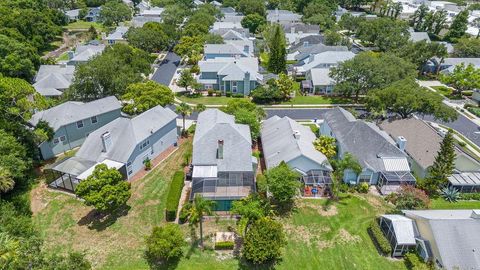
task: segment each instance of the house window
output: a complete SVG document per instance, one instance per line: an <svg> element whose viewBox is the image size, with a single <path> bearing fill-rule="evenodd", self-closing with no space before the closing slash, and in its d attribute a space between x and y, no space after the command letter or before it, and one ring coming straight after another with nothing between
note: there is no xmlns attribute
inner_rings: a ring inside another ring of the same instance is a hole
<svg viewBox="0 0 480 270"><path fill-rule="evenodd" d="M58 144L59 143L59 139L58 138L54 138L53 142L54 144Z"/></svg>
<svg viewBox="0 0 480 270"><path fill-rule="evenodd" d="M66 138L64 135L59 138L61 142L63 142L67 139Z"/></svg>
<svg viewBox="0 0 480 270"><path fill-rule="evenodd" d="M147 140L143 142L140 146L140 150L141 150L149 145L149 140Z"/></svg>
<svg viewBox="0 0 480 270"><path fill-rule="evenodd" d="M232 92L236 93L237 91L237 81L233 81L232 84Z"/></svg>
<svg viewBox="0 0 480 270"><path fill-rule="evenodd" d="M359 178L359 183L364 183L362 182L370 183L370 179L372 177L369 175L360 175Z"/></svg>
<svg viewBox="0 0 480 270"><path fill-rule="evenodd" d="M77 128L83 128L84 125L83 120L79 120L81 121L77 121L77 122L76 125L77 123Z"/></svg>
<svg viewBox="0 0 480 270"><path fill-rule="evenodd" d="M132 166L132 162L130 160L127 164L127 171L128 175L131 175L133 172Z"/></svg>
<svg viewBox="0 0 480 270"><path fill-rule="evenodd" d="M94 124L98 122L97 118L98 117L94 116L92 117L91 118L91 123Z"/></svg>

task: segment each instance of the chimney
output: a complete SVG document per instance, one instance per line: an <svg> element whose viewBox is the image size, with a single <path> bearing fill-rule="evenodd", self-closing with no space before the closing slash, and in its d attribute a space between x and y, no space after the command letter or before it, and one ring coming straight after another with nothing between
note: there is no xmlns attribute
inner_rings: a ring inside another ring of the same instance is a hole
<svg viewBox="0 0 480 270"><path fill-rule="evenodd" d="M112 144L111 133L107 131L108 132L103 133L101 136L103 148L103 152L108 152L111 148Z"/></svg>
<svg viewBox="0 0 480 270"><path fill-rule="evenodd" d="M480 210L476 209L475 209L473 210L472 211L471 218L474 219L480 219Z"/></svg>
<svg viewBox="0 0 480 270"><path fill-rule="evenodd" d="M407 142L406 138L402 136L398 136L396 142L398 147L401 151L405 151Z"/></svg>
<svg viewBox="0 0 480 270"><path fill-rule="evenodd" d="M73 51L69 51L67 52L68 56L68 59L71 60L74 56L74 52Z"/></svg>
<svg viewBox="0 0 480 270"><path fill-rule="evenodd" d="M223 159L223 153L224 141L222 140L218 140L217 153L217 159Z"/></svg>
<svg viewBox="0 0 480 270"><path fill-rule="evenodd" d="M294 138L297 140L299 140L301 136L301 135L300 131L296 130L294 130L293 133Z"/></svg>

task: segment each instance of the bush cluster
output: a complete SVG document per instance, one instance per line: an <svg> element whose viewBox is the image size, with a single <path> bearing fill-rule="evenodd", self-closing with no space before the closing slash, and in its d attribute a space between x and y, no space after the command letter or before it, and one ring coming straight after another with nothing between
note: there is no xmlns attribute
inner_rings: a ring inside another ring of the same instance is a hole
<svg viewBox="0 0 480 270"><path fill-rule="evenodd" d="M417 254L413 252L408 252L410 253L406 253L404 257L406 266L409 268L407 269L416 270L427 270L432 269L425 263L424 263L418 255L419 254Z"/></svg>
<svg viewBox="0 0 480 270"><path fill-rule="evenodd" d="M219 242L215 243L215 250L230 250L234 248L234 242L228 241L221 241L223 242Z"/></svg>
<svg viewBox="0 0 480 270"><path fill-rule="evenodd" d="M184 184L184 172L180 171L177 171L173 176L172 181L168 195L167 200L165 215L167 221L173 221L175 220L179 201Z"/></svg>
<svg viewBox="0 0 480 270"><path fill-rule="evenodd" d="M460 199L465 200L480 200L480 193L461 193L460 195Z"/></svg>
<svg viewBox="0 0 480 270"><path fill-rule="evenodd" d="M373 241L384 255L390 255L392 251L391 245L384 235L379 225L377 219L373 220L370 226L369 227L369 231Z"/></svg>

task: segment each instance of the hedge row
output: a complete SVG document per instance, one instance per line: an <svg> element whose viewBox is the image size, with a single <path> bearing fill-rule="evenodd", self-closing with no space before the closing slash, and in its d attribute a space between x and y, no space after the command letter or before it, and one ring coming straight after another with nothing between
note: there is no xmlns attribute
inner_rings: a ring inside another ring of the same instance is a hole
<svg viewBox="0 0 480 270"><path fill-rule="evenodd" d="M219 242L215 243L215 250L230 250L234 248L234 242L226 241L222 242Z"/></svg>
<svg viewBox="0 0 480 270"><path fill-rule="evenodd" d="M177 171L173 176L172 181L169 192L167 198L166 208L165 215L167 221L175 221L178 206L184 184L184 172L182 171Z"/></svg>
<svg viewBox="0 0 480 270"><path fill-rule="evenodd" d="M370 234L372 238L372 239L377 246L384 255L389 255L392 253L392 249L390 244L389 242L384 235L379 225L377 219L373 220L370 226L369 227Z"/></svg>
<svg viewBox="0 0 480 270"><path fill-rule="evenodd" d="M480 193L460 193L460 199L467 200L480 200Z"/></svg>
<svg viewBox="0 0 480 270"><path fill-rule="evenodd" d="M406 266L409 268L407 269L416 270L429 270L434 268L430 267L429 266L429 265L424 262L423 261L417 254L418 253L408 252L410 253L406 253L404 257Z"/></svg>

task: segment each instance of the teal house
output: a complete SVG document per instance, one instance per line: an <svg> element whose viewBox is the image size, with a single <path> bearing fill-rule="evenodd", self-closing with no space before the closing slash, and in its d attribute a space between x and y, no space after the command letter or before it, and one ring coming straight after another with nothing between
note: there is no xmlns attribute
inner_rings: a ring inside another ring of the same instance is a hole
<svg viewBox="0 0 480 270"><path fill-rule="evenodd" d="M47 110L41 111L34 114L29 122L31 126L35 126L41 121L46 121L55 132L53 139L49 141L42 142L39 146L42 159L49 159L74 148L81 146L89 134L101 127L120 117L121 115L121 105L115 96L112 96L86 103L70 101L51 108Z"/></svg>
<svg viewBox="0 0 480 270"><path fill-rule="evenodd" d="M196 80L202 85L204 90L212 89L221 91L224 94L228 92L235 94L239 93L240 94L248 95L263 81L263 76L258 71L258 59L254 57L243 57L239 58L225 57L227 58L220 57L199 62L200 74Z"/></svg>
<svg viewBox="0 0 480 270"><path fill-rule="evenodd" d="M209 109L199 114L195 134L193 140L192 167L192 190L190 194L190 199L193 200L195 196L201 196L205 198L216 202L216 211L229 211L231 207L232 202L243 198L255 191L255 176L258 163L257 159L252 156L252 144L249 126L240 124L236 124L234 116L226 114L217 109Z"/></svg>

